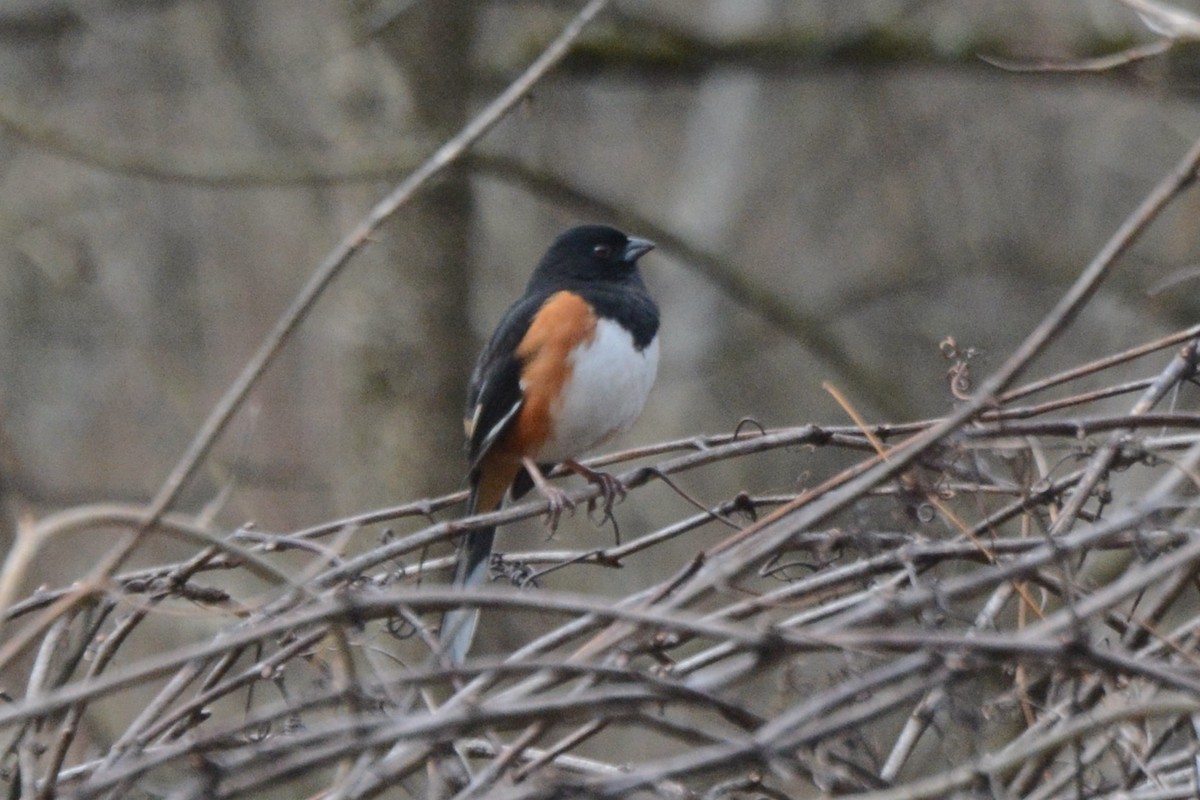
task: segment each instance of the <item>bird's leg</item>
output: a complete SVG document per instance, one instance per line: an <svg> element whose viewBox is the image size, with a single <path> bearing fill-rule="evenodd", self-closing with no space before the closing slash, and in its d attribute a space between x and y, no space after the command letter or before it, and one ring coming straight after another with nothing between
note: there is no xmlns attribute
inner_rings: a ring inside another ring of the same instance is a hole
<svg viewBox="0 0 1200 800"><path fill-rule="evenodd" d="M623 499L627 493L625 486L615 476L610 473L589 468L574 460L565 460L563 465L583 477L589 482L599 487L603 501L602 507L604 514L601 522L612 517L612 509L616 500ZM594 509L595 499L589 502L589 513Z"/></svg>
<svg viewBox="0 0 1200 800"><path fill-rule="evenodd" d="M547 525L553 533L556 529L564 509L574 511L575 504L564 491L549 484L538 465L531 458L523 457L522 463L538 491L545 497L549 504L547 515Z"/></svg>

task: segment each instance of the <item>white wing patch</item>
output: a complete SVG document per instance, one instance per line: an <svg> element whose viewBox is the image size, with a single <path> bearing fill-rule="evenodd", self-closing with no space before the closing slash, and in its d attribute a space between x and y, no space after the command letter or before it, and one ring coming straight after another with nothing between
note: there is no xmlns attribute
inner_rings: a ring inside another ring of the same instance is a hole
<svg viewBox="0 0 1200 800"><path fill-rule="evenodd" d="M614 321L602 318L598 321L594 337L571 353L572 370L559 401L552 411L554 417L553 434L544 444L535 457L536 461L550 463L579 457L629 428L639 416L656 377L659 355L658 338L641 351L636 350L631 333Z"/></svg>
<svg viewBox="0 0 1200 800"><path fill-rule="evenodd" d="M517 401L491 429L487 431L480 444L475 460L475 464L488 452L498 436L502 433L523 406L525 400L521 399ZM475 412L469 424L471 430L467 432L469 438L481 414L482 404L476 406Z"/></svg>

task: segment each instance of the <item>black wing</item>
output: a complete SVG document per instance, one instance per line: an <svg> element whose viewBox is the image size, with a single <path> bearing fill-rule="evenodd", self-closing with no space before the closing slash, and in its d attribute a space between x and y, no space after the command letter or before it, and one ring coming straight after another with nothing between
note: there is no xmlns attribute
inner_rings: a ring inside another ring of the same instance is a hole
<svg viewBox="0 0 1200 800"><path fill-rule="evenodd" d="M514 419L523 401L520 379L522 365L516 355L517 348L528 331L534 317L545 301L545 295L525 297L507 311L478 359L471 378L466 409L466 422L469 461L472 471L499 436Z"/></svg>

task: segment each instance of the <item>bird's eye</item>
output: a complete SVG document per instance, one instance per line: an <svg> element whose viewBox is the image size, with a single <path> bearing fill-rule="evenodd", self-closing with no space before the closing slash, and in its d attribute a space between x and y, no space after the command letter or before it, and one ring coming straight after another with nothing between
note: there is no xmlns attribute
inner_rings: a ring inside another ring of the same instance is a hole
<svg viewBox="0 0 1200 800"><path fill-rule="evenodd" d="M594 245L593 254L598 257L604 259L608 259L612 257L614 251L611 245L603 244Z"/></svg>

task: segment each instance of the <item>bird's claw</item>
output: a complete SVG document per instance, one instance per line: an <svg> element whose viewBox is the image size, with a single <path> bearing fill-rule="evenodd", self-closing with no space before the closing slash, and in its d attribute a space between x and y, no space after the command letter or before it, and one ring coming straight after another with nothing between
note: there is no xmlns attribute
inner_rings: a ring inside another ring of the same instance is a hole
<svg viewBox="0 0 1200 800"><path fill-rule="evenodd" d="M547 501L548 505L545 515L546 524L552 534L556 531L564 510L574 514L576 503L562 490L552 486L545 486L541 491Z"/></svg>
<svg viewBox="0 0 1200 800"><path fill-rule="evenodd" d="M587 476L589 481L600 488L600 496L592 498L588 501L588 512L590 518L598 505L602 513L600 523L612 517L612 511L615 503L625 498L627 491L622 482L610 473L595 471L591 476Z"/></svg>
<svg viewBox="0 0 1200 800"><path fill-rule="evenodd" d="M615 503L619 500L623 500L627 493L626 487L620 480L610 473L585 467L577 462L567 462L568 467L600 489L600 496L589 499L588 504L588 513L590 519L597 508L598 502L603 501L599 507L603 513L599 521L602 523L612 517L612 510Z"/></svg>

